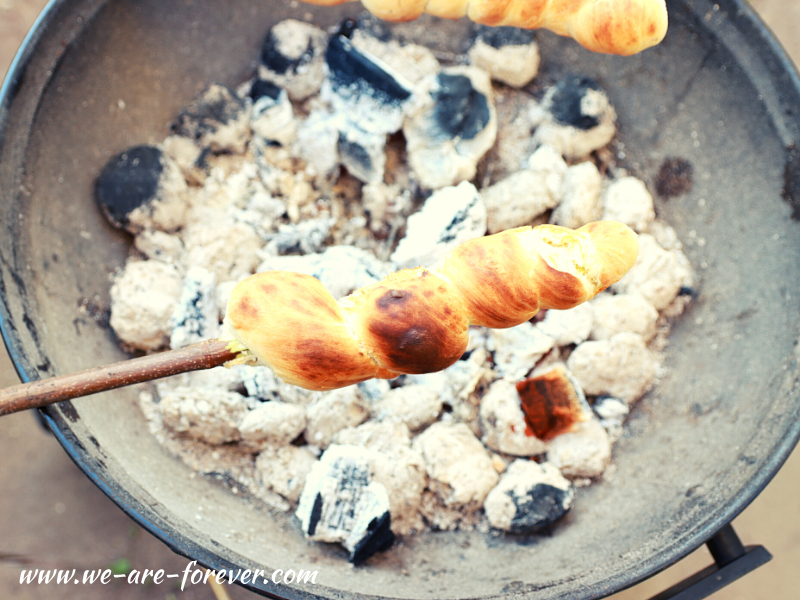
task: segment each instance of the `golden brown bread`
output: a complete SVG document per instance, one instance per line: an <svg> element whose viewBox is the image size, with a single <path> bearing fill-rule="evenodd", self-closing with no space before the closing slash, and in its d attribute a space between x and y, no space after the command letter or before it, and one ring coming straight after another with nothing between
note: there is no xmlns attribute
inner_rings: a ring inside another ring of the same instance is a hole
<svg viewBox="0 0 800 600"><path fill-rule="evenodd" d="M620 222L593 222L575 231L554 225L519 228L465 242L430 269L418 268L402 270L337 302L315 277L282 271L269 271L250 276L235 287L229 300L225 324L231 335L247 349L247 354L270 367L283 381L312 390L329 390L371 379L432 372L446 368L459 359L467 347L469 324L498 328L514 327L532 318L540 308L568 309L584 302L620 279L633 266L638 254L638 239L634 232Z"/></svg>
<svg viewBox="0 0 800 600"><path fill-rule="evenodd" d="M661 42L667 31L668 20L665 0L362 0L365 7L376 16L389 21L408 21L418 18L423 12L445 18L455 19L466 16L477 23L493 26L511 26L530 29L545 28L560 35L572 37L586 48L596 52L623 55L632 55ZM354 0L306 0L311 3L331 6Z"/></svg>

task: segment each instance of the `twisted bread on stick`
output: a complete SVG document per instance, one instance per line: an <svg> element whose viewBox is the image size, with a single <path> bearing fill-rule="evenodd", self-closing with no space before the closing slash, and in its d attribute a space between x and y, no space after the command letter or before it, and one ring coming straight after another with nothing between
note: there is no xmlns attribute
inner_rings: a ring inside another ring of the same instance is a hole
<svg viewBox="0 0 800 600"><path fill-rule="evenodd" d="M632 55L661 42L667 31L668 20L665 0L362 0L365 7L378 17L390 21L409 21L417 18L424 12L440 17L456 19L465 16L478 23L493 26L511 26L529 29L544 28L561 35L571 37L588 49L596 52L623 55ZM311 3L330 6L354 0L305 0Z"/></svg>
<svg viewBox="0 0 800 600"><path fill-rule="evenodd" d="M469 324L504 329L530 320L540 308L568 309L584 302L620 279L633 265L639 252L636 234L619 222L601 221L574 230L552 225L518 228L463 243L431 269L415 268L393 273L380 282L361 289L337 302L318 279L307 275L281 271L262 272L245 279L235 287L229 300L225 324L232 336L247 349L245 359L254 357L271 368L284 381L310 390L331 390L374 378L392 378L399 375L434 372L450 366L462 356L467 346Z"/></svg>

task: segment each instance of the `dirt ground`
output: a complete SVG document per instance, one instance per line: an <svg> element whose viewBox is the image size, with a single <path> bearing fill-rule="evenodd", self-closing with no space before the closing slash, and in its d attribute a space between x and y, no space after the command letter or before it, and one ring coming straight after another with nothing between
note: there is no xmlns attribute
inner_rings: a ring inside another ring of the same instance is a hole
<svg viewBox="0 0 800 600"><path fill-rule="evenodd" d="M73 588L19 584L20 569L41 568L96 569L111 566L124 570L126 563L136 569L164 569L168 573L181 573L188 561L172 553L166 546L136 525L96 488L73 464L52 436L46 434L32 414L22 413L0 419L0 567L0 598L19 600L50 598L90 600L118 599L213 600L212 589L203 585L190 586L183 592L172 585L130 585L116 582L109 585L80 585ZM763 544L775 557L772 562L713 596L715 600L786 599L798 597L800 549L800 451L796 451L766 490L733 523L745 544ZM0 72L3 76L22 39L44 5L45 0L0 0ZM793 58L800 65L800 0L751 0ZM611 598L615 600L645 600L713 562L705 546L686 559L652 579ZM0 345L0 389L19 382L4 349ZM257 596L235 586L228 589L233 600Z"/></svg>

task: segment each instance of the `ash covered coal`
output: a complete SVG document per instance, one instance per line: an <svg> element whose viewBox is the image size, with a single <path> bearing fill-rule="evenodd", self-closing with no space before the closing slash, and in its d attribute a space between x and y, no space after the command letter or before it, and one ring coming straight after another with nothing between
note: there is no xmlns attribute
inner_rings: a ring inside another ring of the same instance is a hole
<svg viewBox="0 0 800 600"><path fill-rule="evenodd" d="M160 146L136 146L111 159L95 185L99 205L134 236L129 259L112 284L110 324L126 348L150 352L218 335L228 296L237 281L258 270L290 270L319 278L337 298L375 282L401 267L430 266L460 242L508 228L549 222L578 227L603 216L622 220L640 233L640 260L624 279L586 304L569 311L550 310L530 322L503 331L471 327L466 353L443 372L370 381L332 392L313 392L287 385L264 366L211 369L166 379L139 399L152 433L199 474L221 473L274 510L292 514L298 536L341 546L351 562L359 563L390 547L395 538L429 531L490 528L517 535L553 532L576 500L574 488L602 481L631 409L657 380L670 318L692 300L693 275L674 229L654 216L650 184L616 166L601 164L598 153L615 134L615 113L606 94L589 77L570 76L548 90L540 102L502 70L518 61L538 62L538 50L531 34L513 30L479 30L465 65L448 62L428 48L395 37L390 28L368 16L329 31L292 19L273 26L263 42L256 75L234 89L212 84L178 115L172 133Z"/></svg>

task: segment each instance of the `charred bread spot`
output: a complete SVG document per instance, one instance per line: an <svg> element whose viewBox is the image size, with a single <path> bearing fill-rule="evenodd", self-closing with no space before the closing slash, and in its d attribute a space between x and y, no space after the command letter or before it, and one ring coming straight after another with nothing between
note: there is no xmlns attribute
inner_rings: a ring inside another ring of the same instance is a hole
<svg viewBox="0 0 800 600"><path fill-rule="evenodd" d="M412 273L392 282L394 287L377 286L365 301L358 313L358 337L376 361L384 368L398 373L411 374L427 373L443 369L457 361L466 348L468 336L468 322L465 311L454 292L441 294L436 302L427 301L425 293L441 287L448 291L438 278L417 276Z"/></svg>
<svg viewBox="0 0 800 600"><path fill-rule="evenodd" d="M390 310L394 307L405 304L411 298L411 294L407 292L403 292L399 290L393 289L388 291L380 297L376 303L377 307L382 310Z"/></svg>

